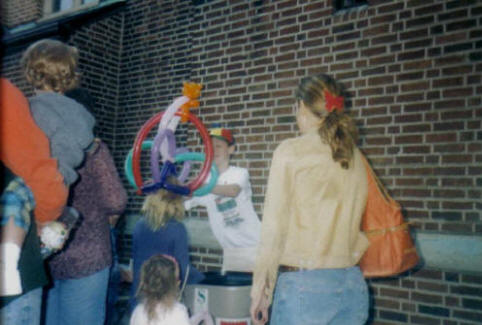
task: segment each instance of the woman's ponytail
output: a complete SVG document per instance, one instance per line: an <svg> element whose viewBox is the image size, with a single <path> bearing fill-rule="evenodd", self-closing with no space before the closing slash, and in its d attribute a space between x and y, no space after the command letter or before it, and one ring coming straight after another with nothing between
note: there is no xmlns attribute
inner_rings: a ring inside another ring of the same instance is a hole
<svg viewBox="0 0 482 325"><path fill-rule="evenodd" d="M330 146L333 160L340 163L341 167L345 169L349 169L349 164L353 157L353 151L357 141L358 135L354 121L349 115L335 110L330 113L324 118L319 130L320 137Z"/></svg>
<svg viewBox="0 0 482 325"><path fill-rule="evenodd" d="M319 134L322 140L326 142L331 148L333 161L340 163L342 168L348 169L353 156L354 148L357 142L358 134L354 121L349 115L343 112L344 99L342 95L342 88L334 79L324 74L304 78L301 82L296 92L296 98L304 102L305 106L309 108L313 114L319 117L322 121L319 130Z"/></svg>

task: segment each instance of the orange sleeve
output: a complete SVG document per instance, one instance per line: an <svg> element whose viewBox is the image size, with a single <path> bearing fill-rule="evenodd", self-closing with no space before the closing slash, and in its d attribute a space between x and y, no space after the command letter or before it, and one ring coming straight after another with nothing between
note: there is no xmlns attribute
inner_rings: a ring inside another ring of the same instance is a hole
<svg viewBox="0 0 482 325"><path fill-rule="evenodd" d="M63 179L57 168L57 161L50 156L49 142L46 136L35 123L30 113L28 101L19 89L2 77L0 83L0 160L16 175L23 178L32 191L36 202L34 213L37 222L43 223L55 220L59 217L67 200L68 190L64 184Z"/></svg>

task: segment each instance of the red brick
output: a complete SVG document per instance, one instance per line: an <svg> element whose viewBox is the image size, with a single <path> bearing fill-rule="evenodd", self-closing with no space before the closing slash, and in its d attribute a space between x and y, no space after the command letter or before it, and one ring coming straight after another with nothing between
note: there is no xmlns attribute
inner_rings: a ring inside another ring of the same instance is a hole
<svg viewBox="0 0 482 325"><path fill-rule="evenodd" d="M408 92L420 90L425 90L429 88L430 86L429 82L427 81L418 81L420 82L406 83L401 85L401 88L402 92Z"/></svg>
<svg viewBox="0 0 482 325"><path fill-rule="evenodd" d="M404 8L404 4L402 3L392 3L394 4L390 4L378 7L378 13L397 12ZM385 1L380 1L380 3L385 3Z"/></svg>
<svg viewBox="0 0 482 325"><path fill-rule="evenodd" d="M473 94L473 88L460 88L456 89L447 89L442 92L443 97L465 97L472 96Z"/></svg>
<svg viewBox="0 0 482 325"><path fill-rule="evenodd" d="M447 68L442 69L442 74L445 75L457 75L471 73L472 71L472 66L470 65L462 65L460 66L459 66Z"/></svg>
<svg viewBox="0 0 482 325"><path fill-rule="evenodd" d="M364 30L362 34L364 38L369 37L386 34L388 34L390 29L390 25L388 24L384 24L386 25L382 25L374 27L367 29Z"/></svg>
<svg viewBox="0 0 482 325"><path fill-rule="evenodd" d="M389 55L388 55L377 57L371 58L370 57L369 64L373 66L393 63L395 60L395 55L391 54Z"/></svg>

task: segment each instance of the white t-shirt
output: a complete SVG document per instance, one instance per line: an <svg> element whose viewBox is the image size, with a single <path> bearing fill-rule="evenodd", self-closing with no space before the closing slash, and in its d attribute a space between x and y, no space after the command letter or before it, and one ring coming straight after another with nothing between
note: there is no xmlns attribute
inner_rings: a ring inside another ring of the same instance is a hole
<svg viewBox="0 0 482 325"><path fill-rule="evenodd" d="M202 206L206 207L211 228L215 236L223 249L240 248L248 248L257 247L259 242L261 229L261 223L254 209L251 198L252 194L248 171L244 168L229 166L227 170L220 174L218 178L217 185L223 185L236 184L240 186L241 190L239 194L234 198L216 195L211 193L204 196L195 197L184 202L186 211L197 206Z"/></svg>
<svg viewBox="0 0 482 325"><path fill-rule="evenodd" d="M156 310L156 318L149 321L148 320L147 312L143 304L141 303L136 306L130 319L130 325L190 325L188 313L186 308L182 303L176 302L170 310L166 310L164 305L159 304Z"/></svg>

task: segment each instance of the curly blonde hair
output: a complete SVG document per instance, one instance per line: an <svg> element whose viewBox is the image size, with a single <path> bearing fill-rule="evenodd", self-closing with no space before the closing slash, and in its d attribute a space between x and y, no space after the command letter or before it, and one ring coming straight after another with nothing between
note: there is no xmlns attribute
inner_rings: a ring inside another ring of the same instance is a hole
<svg viewBox="0 0 482 325"><path fill-rule="evenodd" d="M177 277L176 276L176 265L172 260L161 255L156 255L151 257L142 264L139 285L137 292L137 296L143 300L149 321L150 321L156 318L156 308L160 302L167 309L172 308L177 298L179 290Z"/></svg>
<svg viewBox="0 0 482 325"><path fill-rule="evenodd" d="M169 220L174 219L181 222L184 218L184 209L182 196L180 195L164 189L160 189L155 193L147 196L144 201L141 211L143 214L145 220L152 231L157 231L166 224ZM177 179L173 177L169 177L168 180L169 183L178 185Z"/></svg>
<svg viewBox="0 0 482 325"><path fill-rule="evenodd" d="M71 89L76 88L79 82L80 75L77 71L78 60L79 56L78 51L75 47L68 45L56 40L49 39L45 39L36 42L29 46L22 56L21 65L27 80L36 90L48 90L63 93Z"/></svg>
<svg viewBox="0 0 482 325"><path fill-rule="evenodd" d="M348 114L335 110L328 112L325 107L324 89L335 96L342 96L342 87L332 78L323 74L313 76L304 78L301 82L296 92L296 99L303 101L305 105L313 114L322 119L322 122L319 128L319 134L323 141L330 146L333 160L340 163L342 168L348 169L353 156L355 146L358 138L358 134L356 126L353 120Z"/></svg>

